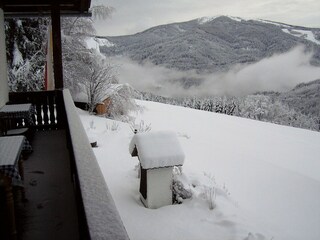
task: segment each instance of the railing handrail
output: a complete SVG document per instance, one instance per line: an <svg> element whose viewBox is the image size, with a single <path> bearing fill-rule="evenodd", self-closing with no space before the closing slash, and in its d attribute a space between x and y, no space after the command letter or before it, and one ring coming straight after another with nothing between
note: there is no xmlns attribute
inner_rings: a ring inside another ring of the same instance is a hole
<svg viewBox="0 0 320 240"><path fill-rule="evenodd" d="M63 90L63 95L65 106L66 114L70 135L70 139L73 151L76 171L80 187L80 191L89 233L91 239L107 239L105 240L122 239L126 240L129 239L125 228L116 207L113 199L109 191L104 178L90 144L83 126L77 112L71 96L69 90Z"/></svg>

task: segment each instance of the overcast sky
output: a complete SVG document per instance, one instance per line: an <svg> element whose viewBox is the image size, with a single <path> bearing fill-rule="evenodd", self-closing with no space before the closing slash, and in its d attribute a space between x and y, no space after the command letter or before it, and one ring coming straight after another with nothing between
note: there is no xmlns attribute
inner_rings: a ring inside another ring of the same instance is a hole
<svg viewBox="0 0 320 240"><path fill-rule="evenodd" d="M154 26L175 22L179 22L186 21L201 17L208 16L227 15L245 18L246 19L258 19L256 18L281 22L289 24L310 27L316 27L320 28L320 0L92 0L92 4L102 4L114 7L116 11L112 14L111 19L95 21L95 26L99 35L110 36L133 34Z"/></svg>

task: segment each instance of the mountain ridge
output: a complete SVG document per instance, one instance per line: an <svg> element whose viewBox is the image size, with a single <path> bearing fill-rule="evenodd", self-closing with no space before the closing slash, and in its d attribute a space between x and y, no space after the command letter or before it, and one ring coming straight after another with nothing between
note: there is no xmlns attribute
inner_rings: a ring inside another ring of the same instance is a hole
<svg viewBox="0 0 320 240"><path fill-rule="evenodd" d="M246 20L234 17L220 16L203 22L203 17L185 22L166 24L150 28L146 30L132 35L114 37L98 37L106 39L114 45L112 46L100 46L101 52L108 56L115 56L117 55L126 56L135 61L141 63L149 61L156 65L160 65L169 68L181 70L195 70L199 73L208 72L222 72L227 71L233 66L239 64L249 64L257 62L261 59L286 52L298 45L304 45L307 51L313 51L314 53L311 63L316 66L320 66L320 29L294 26L287 24L278 23L265 20ZM312 36L314 41L309 41Z"/></svg>

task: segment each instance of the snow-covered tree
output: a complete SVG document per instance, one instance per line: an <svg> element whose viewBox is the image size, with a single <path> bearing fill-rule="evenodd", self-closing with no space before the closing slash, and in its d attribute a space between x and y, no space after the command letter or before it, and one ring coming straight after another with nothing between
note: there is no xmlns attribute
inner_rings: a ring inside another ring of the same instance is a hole
<svg viewBox="0 0 320 240"><path fill-rule="evenodd" d="M112 85L118 83L118 82L114 74L114 66L110 65L111 64L106 63L106 59L99 59L95 58L93 59L91 58L86 61L82 61L88 65L86 67L88 71L87 73L87 77L82 83L85 87L86 92L88 99L89 111L92 112L95 108L96 104L104 100L106 96L107 91L111 88Z"/></svg>
<svg viewBox="0 0 320 240"><path fill-rule="evenodd" d="M311 117L296 111L292 108L278 100L274 100L270 97L262 95L250 95L243 98L239 99L239 105L238 110L236 115L242 117L254 119L284 125L314 130L318 130L316 120Z"/></svg>
<svg viewBox="0 0 320 240"><path fill-rule="evenodd" d="M128 115L129 112L132 111L138 110L138 107L134 99L136 97L139 95L136 90L132 88L129 84L120 84L116 85L110 86L114 88L114 89L110 95L111 100L110 111L110 115L114 118L118 118L123 115Z"/></svg>
<svg viewBox="0 0 320 240"><path fill-rule="evenodd" d="M9 87L10 91L25 91L44 90L44 72L46 57L47 29L50 19L41 17L43 18L29 18L23 19L13 18L5 20L5 27L8 65ZM85 18L77 17L75 18L65 18L62 24L62 30L65 35L78 34L95 34L91 18ZM95 5L90 8L94 18L101 19L106 19L115 10L111 7L102 5ZM78 41L74 41L71 43L76 45L70 50L80 49L78 44L82 44ZM69 81L66 85L70 87L71 86L69 72L64 72L67 76L67 81Z"/></svg>
<svg viewBox="0 0 320 240"><path fill-rule="evenodd" d="M73 35L80 36L85 36L92 35L96 33L96 31L93 25L93 21L92 18L86 17L64 17L62 18L61 27L62 33L67 36L75 36Z"/></svg>
<svg viewBox="0 0 320 240"><path fill-rule="evenodd" d="M93 111L96 105L101 99L111 84L118 83L115 74L115 67L110 64L105 57L94 49L89 49L86 44L86 38L91 35L95 31L90 18L69 18L63 18L62 25L63 33L62 37L63 47L63 53L64 75L65 87L69 88L72 95L75 95L81 91L83 91L87 94L88 100L89 110Z"/></svg>
<svg viewBox="0 0 320 240"><path fill-rule="evenodd" d="M81 34L73 34L68 28L62 28L68 30L62 32L62 53L64 76L64 86L69 89L73 96L81 90L79 83L83 83L87 80L89 76L87 63L90 62L93 57L91 56L92 52L87 47L85 41L85 35ZM62 22L62 26L65 27L66 24L72 24L71 18L63 18Z"/></svg>
<svg viewBox="0 0 320 240"><path fill-rule="evenodd" d="M28 18L26 19L6 19L5 24L6 41L7 49L8 71L9 81L8 83L10 91L29 91L42 90L44 86L44 69L45 65L46 43L48 20L47 18Z"/></svg>
<svg viewBox="0 0 320 240"><path fill-rule="evenodd" d="M87 40L96 32L92 24L92 19L88 18L69 18L63 18L62 23L63 58L65 87L69 88L73 96L77 95L80 92L84 92L87 97L87 102L91 113L95 108L96 104L104 100L108 97L112 100L109 109L109 113L114 117L127 114L129 110L134 110L136 105L132 98L135 92L129 85L123 84L118 84L117 73L118 68L107 60L105 56L100 53L99 49L90 49L87 45ZM108 8L96 7L94 11L101 17L105 14L110 14L111 10Z"/></svg>

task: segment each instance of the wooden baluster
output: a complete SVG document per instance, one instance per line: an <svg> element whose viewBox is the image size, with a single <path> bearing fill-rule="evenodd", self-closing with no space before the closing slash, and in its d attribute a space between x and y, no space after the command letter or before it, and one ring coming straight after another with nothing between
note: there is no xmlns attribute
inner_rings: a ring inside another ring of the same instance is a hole
<svg viewBox="0 0 320 240"><path fill-rule="evenodd" d="M47 126L49 125L48 109L48 105L46 97L44 100L45 100L43 104L43 117L44 125Z"/></svg>
<svg viewBox="0 0 320 240"><path fill-rule="evenodd" d="M32 117L33 126L34 125L36 125L36 113L35 112L36 108L34 104L33 104L32 108L33 107L31 118Z"/></svg>
<svg viewBox="0 0 320 240"><path fill-rule="evenodd" d="M36 105L36 110L37 114L36 112L37 120L37 124L38 126L42 126L43 125L42 120L42 110L41 105L42 104L38 103Z"/></svg>
<svg viewBox="0 0 320 240"><path fill-rule="evenodd" d="M63 95L62 91L58 90L56 90L56 116L58 128L63 128L66 123L65 121L64 108Z"/></svg>
<svg viewBox="0 0 320 240"><path fill-rule="evenodd" d="M59 128L64 127L65 123L66 123L64 105L62 91L60 90L55 90L53 91L34 92L16 93L10 93L10 102L15 104L22 103L29 103L33 104L36 112L36 114L32 116L33 120L35 124L35 128L40 130L45 128L43 124L48 125L52 128ZM46 112L49 111L49 113Z"/></svg>
<svg viewBox="0 0 320 240"><path fill-rule="evenodd" d="M54 106L55 102L54 95L52 94L50 94L49 99L49 104L50 120L52 128L54 128L52 127L56 128L56 124L55 120L56 122L55 113L55 108Z"/></svg>

